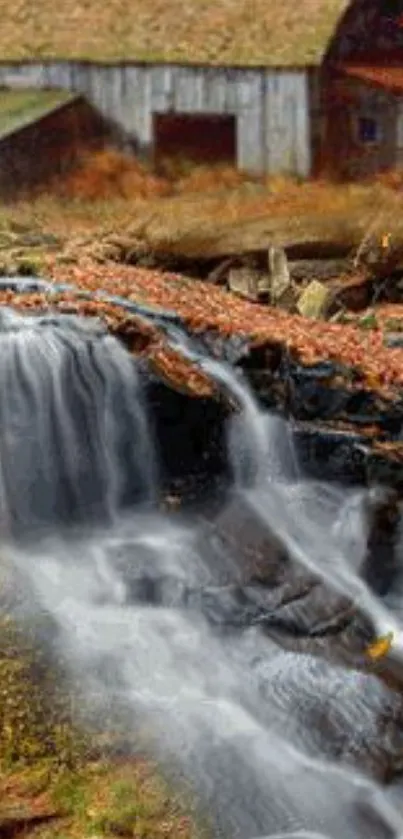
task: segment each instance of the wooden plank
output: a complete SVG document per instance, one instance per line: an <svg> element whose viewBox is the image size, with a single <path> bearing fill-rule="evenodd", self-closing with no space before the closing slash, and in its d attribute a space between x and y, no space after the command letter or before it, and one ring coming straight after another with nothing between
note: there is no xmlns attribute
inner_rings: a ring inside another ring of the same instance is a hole
<svg viewBox="0 0 403 839"><path fill-rule="evenodd" d="M192 68L193 84L193 103L195 112L199 113L203 113L205 110L205 103L206 99L204 79L204 70L201 68Z"/></svg>
<svg viewBox="0 0 403 839"><path fill-rule="evenodd" d="M219 114L226 113L226 80L225 73L219 68L207 68L204 72L204 107L206 112L214 114Z"/></svg>
<svg viewBox="0 0 403 839"><path fill-rule="evenodd" d="M190 113L195 111L194 90L195 92L195 75L191 68L183 67L176 67L173 76L173 105L175 110L180 113Z"/></svg>
<svg viewBox="0 0 403 839"><path fill-rule="evenodd" d="M259 173L263 172L265 167L264 150L265 131L264 120L264 80L261 72L257 71L252 73L248 73L247 77L241 80L238 103L238 167L248 171Z"/></svg>
<svg viewBox="0 0 403 839"><path fill-rule="evenodd" d="M265 164L266 170L271 173L289 172L304 175L308 174L310 170L309 102L307 79L304 71L298 72L267 71L266 75L265 94Z"/></svg>
<svg viewBox="0 0 403 839"><path fill-rule="evenodd" d="M296 173L304 178L310 175L312 167L312 150L311 127L309 100L309 80L306 72L303 78L301 78L300 83L302 89L299 95L297 94L294 99L295 117L294 127L295 127L294 141L296 149Z"/></svg>
<svg viewBox="0 0 403 839"><path fill-rule="evenodd" d="M238 93L238 89L242 76L242 70L227 68L223 71L225 76L225 109L227 113L235 115L239 112Z"/></svg>
<svg viewBox="0 0 403 839"><path fill-rule="evenodd" d="M0 83L7 86L34 87L44 87L44 70L42 64L36 64L25 63L27 64L5 65L0 65Z"/></svg>
<svg viewBox="0 0 403 839"><path fill-rule="evenodd" d="M166 67L162 66L152 68L151 75L151 105L152 111L156 113L168 111L172 107L173 101L173 71L172 67Z"/></svg>
<svg viewBox="0 0 403 839"><path fill-rule="evenodd" d="M152 145L152 83L151 68L145 67L132 67L127 69L131 71L128 75L126 104L125 111L125 128L131 132L140 149L145 151Z"/></svg>

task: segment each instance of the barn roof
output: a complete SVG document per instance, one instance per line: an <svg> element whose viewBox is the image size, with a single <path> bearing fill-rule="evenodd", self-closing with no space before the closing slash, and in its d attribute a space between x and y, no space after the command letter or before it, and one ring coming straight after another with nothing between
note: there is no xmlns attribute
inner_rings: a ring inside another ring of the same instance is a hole
<svg viewBox="0 0 403 839"><path fill-rule="evenodd" d="M57 90L9 90L0 88L0 139L18 131L77 98L75 94Z"/></svg>
<svg viewBox="0 0 403 839"><path fill-rule="evenodd" d="M57 3L52 0L0 0L0 55L2 61L36 59L71 59L104 62L125 61L159 63L211 64L233 66L293 66L314 65L320 63L339 21L350 4L350 0L225 0L106 0L67 0Z"/></svg>
<svg viewBox="0 0 403 839"><path fill-rule="evenodd" d="M403 94L403 68L401 63L399 64L388 63L387 56L385 56L385 61L384 65L375 63L345 64L337 67L343 74L367 83L373 86L385 89L392 93L399 94Z"/></svg>

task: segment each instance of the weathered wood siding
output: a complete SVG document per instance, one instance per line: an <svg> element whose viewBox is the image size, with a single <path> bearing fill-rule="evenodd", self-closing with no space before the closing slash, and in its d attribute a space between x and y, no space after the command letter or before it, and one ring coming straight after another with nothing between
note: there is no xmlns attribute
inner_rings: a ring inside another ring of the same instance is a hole
<svg viewBox="0 0 403 839"><path fill-rule="evenodd" d="M309 88L309 96L311 155L311 174L314 176L321 173L322 166L321 162L323 154L325 127L325 120L321 94L322 86L320 69L315 68L310 71L308 76Z"/></svg>
<svg viewBox="0 0 403 839"><path fill-rule="evenodd" d="M86 63L60 62L0 64L0 85L15 86L59 87L79 92L133 141L142 152L153 153L153 114L171 111L181 113L231 114L237 119L237 157L239 167L250 171L271 173L288 172L306 176L311 172L311 154L308 74L304 70L232 69L175 66L119 65L109 66Z"/></svg>

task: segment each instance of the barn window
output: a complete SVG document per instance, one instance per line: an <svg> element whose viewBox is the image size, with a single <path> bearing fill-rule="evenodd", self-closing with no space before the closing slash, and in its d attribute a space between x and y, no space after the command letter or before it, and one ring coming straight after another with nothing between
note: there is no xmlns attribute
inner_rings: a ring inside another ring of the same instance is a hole
<svg viewBox="0 0 403 839"><path fill-rule="evenodd" d="M361 143L368 144L375 144L379 142L380 136L380 129L378 120L372 117L362 116L358 118L358 138Z"/></svg>
<svg viewBox="0 0 403 839"><path fill-rule="evenodd" d="M236 118L230 115L175 113L166 113L162 114L154 114L154 154L157 161L169 158L179 158L196 163L224 163L236 164Z"/></svg>

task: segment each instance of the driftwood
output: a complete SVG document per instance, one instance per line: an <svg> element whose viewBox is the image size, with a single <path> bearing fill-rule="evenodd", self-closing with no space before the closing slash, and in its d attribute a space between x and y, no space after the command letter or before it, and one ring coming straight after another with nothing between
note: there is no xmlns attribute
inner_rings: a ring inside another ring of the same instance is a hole
<svg viewBox="0 0 403 839"><path fill-rule="evenodd" d="M214 285L225 285L229 272L234 265L237 259L231 257L219 262L209 273L205 279L208 282Z"/></svg>

